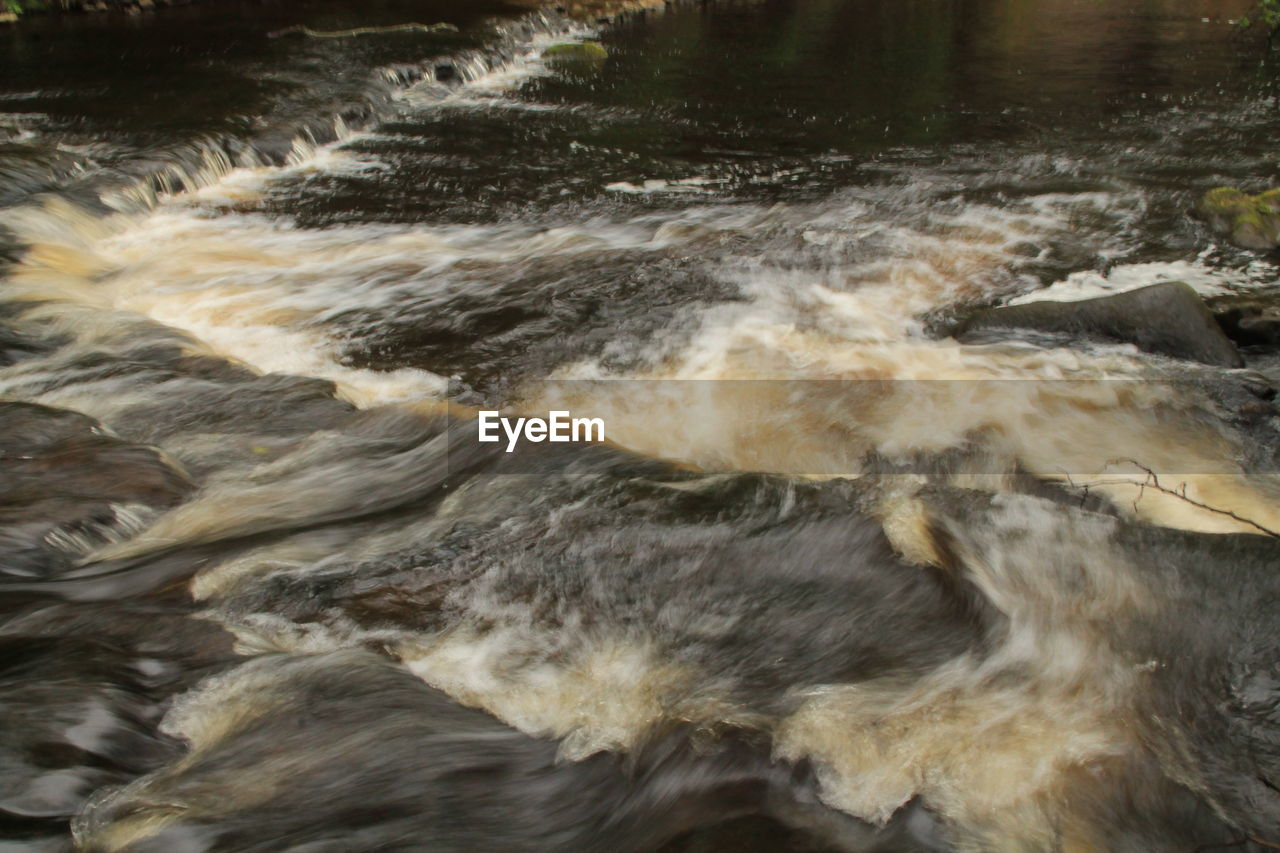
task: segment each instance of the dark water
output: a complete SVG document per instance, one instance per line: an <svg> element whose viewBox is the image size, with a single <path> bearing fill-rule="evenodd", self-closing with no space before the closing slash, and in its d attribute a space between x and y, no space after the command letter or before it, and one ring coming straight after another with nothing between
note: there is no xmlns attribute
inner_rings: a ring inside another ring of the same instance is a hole
<svg viewBox="0 0 1280 853"><path fill-rule="evenodd" d="M1111 144L1132 155L1162 142L1163 130L1172 130L1192 144L1207 142L1204 113L1235 101L1255 82L1257 58L1224 23L1229 6L1173 7L1140 11L1130 6L1057 3L1043 9L1011 4L911 2L894 5L831 3L724 3L667 15L660 21L627 24L605 37L611 60L593 73L541 77L520 89L519 102L557 108L530 112L514 123L504 111L427 111L383 126L376 138L351 146L382 158L396 169L400 194L366 193L359 182L322 183L303 209L319 222L345 217L413 222L429 216L476 221L529 213L567 201L596 201L601 186L621 180L706 178L714 182L717 201L824 198L836 188L881 182L896 165L983 172L1016 154L1073 157ZM1265 124L1231 128L1238 148L1265 147ZM1239 169L1245 150L1232 150L1229 161ZM1113 163L1107 163L1113 180L1129 177ZM1178 119L1185 109L1201 121Z"/></svg>
<svg viewBox="0 0 1280 853"><path fill-rule="evenodd" d="M0 814L0 851L1122 851L1265 850L1280 842L1280 624L1277 354L1265 344L1243 348L1244 369L1185 361L1111 340L1020 334L952 336L957 318L1006 300L1073 299L1181 279L1209 300L1275 299L1275 258L1223 244L1190 210L1205 191L1226 182L1257 192L1275 180L1273 70L1257 37L1231 26L1244 2L709 0L587 29L548 11L441 2L211 3L138 15L27 18L0 40ZM608 443L478 443L476 409L533 415L561 409L603 420ZM447 21L457 29L315 37L281 29L331 30ZM547 45L598 40L603 57L552 61Z"/></svg>

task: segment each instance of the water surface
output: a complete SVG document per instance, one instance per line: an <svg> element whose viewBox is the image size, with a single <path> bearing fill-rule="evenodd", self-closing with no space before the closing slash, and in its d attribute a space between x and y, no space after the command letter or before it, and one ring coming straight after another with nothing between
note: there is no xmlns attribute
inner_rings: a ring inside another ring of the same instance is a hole
<svg viewBox="0 0 1280 853"><path fill-rule="evenodd" d="M1243 371L1179 361L1124 345L1019 335L961 344L948 330L974 308L1015 300L1073 299L1181 279L1207 297L1271 292L1273 259L1222 244L1190 212L1202 192L1225 182L1260 191L1275 177L1273 74L1254 38L1231 25L1245 2L715 0L590 28L549 13L480 4L217 3L137 16L30 19L0 35L0 216L10 261L0 282L0 641L1 645L0 834L14 849L159 850L1168 850L1280 839L1274 724L1277 480L1274 352L1250 348ZM524 444L514 453L474 441L477 406L533 415L561 408L605 419L609 444ZM457 30L320 38L272 33L400 24L450 22ZM596 39L608 57L564 64L542 58L549 44Z"/></svg>

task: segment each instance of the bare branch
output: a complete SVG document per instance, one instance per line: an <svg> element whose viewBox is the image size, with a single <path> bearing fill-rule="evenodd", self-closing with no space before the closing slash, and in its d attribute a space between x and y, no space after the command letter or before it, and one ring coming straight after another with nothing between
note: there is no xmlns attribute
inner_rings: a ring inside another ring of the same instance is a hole
<svg viewBox="0 0 1280 853"><path fill-rule="evenodd" d="M1203 510L1228 517L1243 524L1253 527L1262 533L1275 538L1280 538L1280 533L1267 527L1252 519L1240 515L1230 510L1215 507L1187 496L1187 485L1184 481L1179 488L1169 488L1161 483L1159 477L1154 470L1132 459L1126 458L1109 459L1107 464L1129 463L1145 473L1145 478L1142 482L1120 481L1137 485L1139 489L1138 497L1134 501L1134 507L1136 512L1138 502L1145 494L1146 487L1158 492L1181 500Z"/></svg>

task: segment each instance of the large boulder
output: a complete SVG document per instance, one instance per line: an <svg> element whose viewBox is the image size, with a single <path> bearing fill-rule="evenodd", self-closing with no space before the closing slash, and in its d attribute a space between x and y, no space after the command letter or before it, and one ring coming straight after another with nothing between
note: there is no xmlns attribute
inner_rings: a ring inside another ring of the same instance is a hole
<svg viewBox="0 0 1280 853"><path fill-rule="evenodd" d="M1130 344L1148 352L1230 368L1243 367L1243 360L1194 289L1182 282L1165 282L1113 295L1071 302L1041 301L982 310L967 318L955 331L955 337L964 342L988 342L1002 331L1027 330L1078 339Z"/></svg>
<svg viewBox="0 0 1280 853"><path fill-rule="evenodd" d="M1273 189L1251 197L1238 189L1227 187L1219 187L1208 192L1202 199L1197 209L1215 231L1230 238L1235 243L1246 248L1261 250L1270 250L1280 245L1280 189Z"/></svg>

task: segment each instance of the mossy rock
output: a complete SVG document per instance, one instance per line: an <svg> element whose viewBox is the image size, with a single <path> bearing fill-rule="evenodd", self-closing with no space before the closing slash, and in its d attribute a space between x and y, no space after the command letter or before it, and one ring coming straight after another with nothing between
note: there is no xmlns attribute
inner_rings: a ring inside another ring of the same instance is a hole
<svg viewBox="0 0 1280 853"><path fill-rule="evenodd" d="M1280 214L1280 188L1275 188L1264 192L1254 197L1257 206L1260 212L1271 214Z"/></svg>
<svg viewBox="0 0 1280 853"><path fill-rule="evenodd" d="M554 66L573 67L594 67L603 63L608 57L608 51L600 44L593 42L573 42L556 44L549 47L542 54L544 59Z"/></svg>
<svg viewBox="0 0 1280 853"><path fill-rule="evenodd" d="M1197 208L1216 232L1230 236L1233 242L1246 248L1265 250L1273 249L1280 245L1280 189L1272 189L1255 196L1250 196L1236 188L1221 187L1208 191Z"/></svg>

